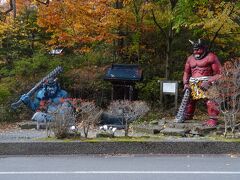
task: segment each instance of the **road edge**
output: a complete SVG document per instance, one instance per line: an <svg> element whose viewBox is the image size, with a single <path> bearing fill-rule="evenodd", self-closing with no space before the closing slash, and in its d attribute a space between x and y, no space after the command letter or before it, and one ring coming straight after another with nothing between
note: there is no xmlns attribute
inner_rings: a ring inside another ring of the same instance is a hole
<svg viewBox="0 0 240 180"><path fill-rule="evenodd" d="M82 154L240 154L240 143L236 142L214 142L210 141L206 142L202 142L0 142L0 155L59 155Z"/></svg>

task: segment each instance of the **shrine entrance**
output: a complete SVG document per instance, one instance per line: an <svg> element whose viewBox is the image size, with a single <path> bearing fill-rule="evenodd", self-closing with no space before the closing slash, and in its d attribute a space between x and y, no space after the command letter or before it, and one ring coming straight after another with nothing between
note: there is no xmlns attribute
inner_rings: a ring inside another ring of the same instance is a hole
<svg viewBox="0 0 240 180"><path fill-rule="evenodd" d="M135 83L140 81L143 79L142 70L139 65L119 64L113 64L107 71L104 77L104 80L110 81L112 84L111 100L136 100L137 98L137 91L135 88Z"/></svg>

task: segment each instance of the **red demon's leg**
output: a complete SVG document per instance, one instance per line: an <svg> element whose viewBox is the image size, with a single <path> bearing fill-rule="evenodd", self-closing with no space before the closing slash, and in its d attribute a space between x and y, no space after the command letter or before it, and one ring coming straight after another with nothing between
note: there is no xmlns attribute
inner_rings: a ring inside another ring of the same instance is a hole
<svg viewBox="0 0 240 180"><path fill-rule="evenodd" d="M196 100L194 100L190 99L186 107L185 114L185 118L183 119L187 120L191 120L193 117L195 111L196 105Z"/></svg>

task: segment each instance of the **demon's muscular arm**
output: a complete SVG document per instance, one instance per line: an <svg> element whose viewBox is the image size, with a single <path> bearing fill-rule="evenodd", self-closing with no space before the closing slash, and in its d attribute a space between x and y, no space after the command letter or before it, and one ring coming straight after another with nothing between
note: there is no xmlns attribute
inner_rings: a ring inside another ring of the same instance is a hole
<svg viewBox="0 0 240 180"><path fill-rule="evenodd" d="M189 59L188 59L185 65L183 78L184 90L185 90L189 88L190 88L189 85L189 80L191 76L191 69L189 61Z"/></svg>
<svg viewBox="0 0 240 180"><path fill-rule="evenodd" d="M212 77L210 78L208 82L212 84L213 82L220 78L221 75L220 75L222 71L222 67L221 64L218 59L216 55L212 54L211 55L211 66L212 70L213 74L212 72Z"/></svg>

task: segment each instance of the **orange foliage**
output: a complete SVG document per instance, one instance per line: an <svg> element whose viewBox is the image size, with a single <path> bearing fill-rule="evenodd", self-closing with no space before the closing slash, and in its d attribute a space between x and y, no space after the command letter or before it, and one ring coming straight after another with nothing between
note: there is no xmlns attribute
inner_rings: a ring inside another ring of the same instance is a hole
<svg viewBox="0 0 240 180"><path fill-rule="evenodd" d="M30 7L32 3L32 0L16 0L16 4L17 12L20 12L28 7Z"/></svg>
<svg viewBox="0 0 240 180"><path fill-rule="evenodd" d="M56 0L52 0L48 6L39 6L39 13L38 24L43 27L47 28L47 31L52 33L52 39L49 43L52 45L62 45L71 47L76 45L86 48L86 44L91 43L97 41L110 41L115 37L110 31L115 24L112 18L113 16L113 8L110 0L105 0L68 0L60 1Z"/></svg>
<svg viewBox="0 0 240 180"><path fill-rule="evenodd" d="M143 2L139 8L139 18L134 13L133 4L133 0L123 1L123 8L115 8L117 0L53 0L49 1L49 4L42 4L35 0L16 0L16 8L18 14L28 8L34 7L38 12L38 17L37 22L40 27L46 28L46 31L52 33L51 40L48 42L50 46L55 46L74 47L83 52L89 52L92 43L97 42L103 42L111 43L115 39L122 39L126 34L120 32L135 33L140 31L142 32L151 30L151 27L143 23L143 19L145 16L146 11ZM46 2L46 0L41 0L41 2Z"/></svg>

